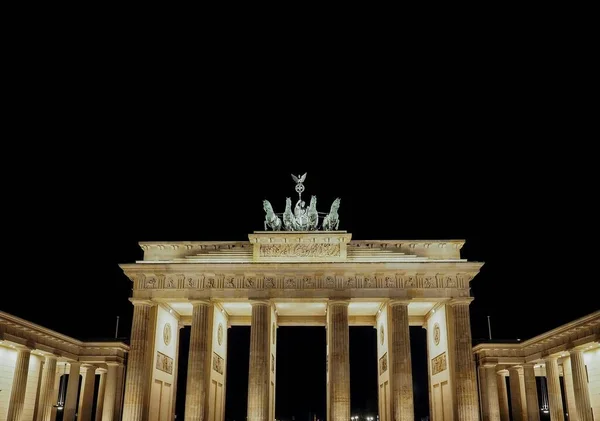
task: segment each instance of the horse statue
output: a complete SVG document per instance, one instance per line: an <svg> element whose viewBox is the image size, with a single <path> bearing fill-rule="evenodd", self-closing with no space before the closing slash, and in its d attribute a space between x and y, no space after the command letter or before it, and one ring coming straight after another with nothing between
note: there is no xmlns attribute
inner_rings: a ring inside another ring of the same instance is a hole
<svg viewBox="0 0 600 421"><path fill-rule="evenodd" d="M294 230L295 220L294 216L291 210L291 198L286 198L286 205L285 210L283 214L283 224L286 231L292 231Z"/></svg>
<svg viewBox="0 0 600 421"><path fill-rule="evenodd" d="M265 221L264 222L264 228L266 232L268 226L274 231L280 231L281 229L282 223L281 219L277 216L273 210L272 206L268 200L263 200L263 208L266 213Z"/></svg>
<svg viewBox="0 0 600 421"><path fill-rule="evenodd" d="M308 217L308 229L311 230L317 230L318 226L319 219L318 214L316 207L316 196L312 195L311 198L309 206L307 213Z"/></svg>
<svg viewBox="0 0 600 421"><path fill-rule="evenodd" d="M330 212L324 217L322 225L322 230L329 231L338 230L339 222L339 218L338 211L340 204L340 198L336 198L333 202L331 206Z"/></svg>

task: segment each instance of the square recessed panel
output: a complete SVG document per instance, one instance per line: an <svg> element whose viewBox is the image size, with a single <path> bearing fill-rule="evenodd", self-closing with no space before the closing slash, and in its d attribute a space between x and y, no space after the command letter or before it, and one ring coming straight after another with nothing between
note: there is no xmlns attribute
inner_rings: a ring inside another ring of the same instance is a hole
<svg viewBox="0 0 600 421"><path fill-rule="evenodd" d="M170 302L172 303L168 303L171 308L181 316L190 316L192 315L193 307L191 303L187 302Z"/></svg>
<svg viewBox="0 0 600 421"><path fill-rule="evenodd" d="M375 316L380 308L382 303L378 302L351 302L349 305L348 312L349 316Z"/></svg>
<svg viewBox="0 0 600 421"><path fill-rule="evenodd" d="M252 316L252 307L250 302L224 302L220 303L228 315L233 316Z"/></svg>
<svg viewBox="0 0 600 421"><path fill-rule="evenodd" d="M437 303L433 302L425 302L413 301L409 303L408 310L409 316L425 316L433 307Z"/></svg>
<svg viewBox="0 0 600 421"><path fill-rule="evenodd" d="M326 314L326 310L327 304L324 302L290 302L288 303L276 303L275 305L279 316L323 316Z"/></svg>

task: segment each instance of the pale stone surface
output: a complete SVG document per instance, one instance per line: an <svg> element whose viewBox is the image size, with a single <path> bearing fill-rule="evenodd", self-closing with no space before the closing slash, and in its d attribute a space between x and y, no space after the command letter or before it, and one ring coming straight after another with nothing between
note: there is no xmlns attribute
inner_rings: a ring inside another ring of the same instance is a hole
<svg viewBox="0 0 600 421"><path fill-rule="evenodd" d="M52 413L54 384L56 375L57 363L57 358L54 356L46 356L43 370L39 401L39 406L37 420L40 421L51 421L50 418Z"/></svg>
<svg viewBox="0 0 600 421"><path fill-rule="evenodd" d="M571 352L571 365L573 377L573 384L578 417L580 421L593 421L593 417L591 411L591 406L585 364L582 350L578 349Z"/></svg>
<svg viewBox="0 0 600 421"><path fill-rule="evenodd" d="M389 320L389 332L390 374L392 382L392 411L395 420L402 421L410 421L414 420L414 412L412 382L412 372L410 342L408 315L408 301L403 301L393 300L388 304Z"/></svg>
<svg viewBox="0 0 600 421"><path fill-rule="evenodd" d="M210 312L212 311L212 305L207 301L195 301L193 304L193 311L191 332L189 349L187 382L185 408L185 421L201 421L205 419L207 411L208 395L208 389L209 385L207 379L210 375L210 364L211 358L209 337L212 333Z"/></svg>
<svg viewBox="0 0 600 421"><path fill-rule="evenodd" d="M522 397L524 392L521 386L520 375L521 367L510 367L509 370L509 374L511 402L513 421L527 421L527 415L526 402L523 401Z"/></svg>
<svg viewBox="0 0 600 421"><path fill-rule="evenodd" d="M328 307L328 352L330 416L327 420L336 421L348 421L350 418L350 375L349 346L348 301L331 301Z"/></svg>
<svg viewBox="0 0 600 421"><path fill-rule="evenodd" d="M102 421L116 421L119 419L116 415L116 401L118 386L118 363L107 364L106 383L103 406Z"/></svg>
<svg viewBox="0 0 600 421"><path fill-rule="evenodd" d="M498 392L497 377L495 366L479 366L480 378L480 386L483 421L500 421L500 412Z"/></svg>
<svg viewBox="0 0 600 421"><path fill-rule="evenodd" d="M500 417L501 421L510 421L509 406L508 399L508 395L506 381L506 376L501 372L497 374L498 395L499 399Z"/></svg>
<svg viewBox="0 0 600 421"><path fill-rule="evenodd" d="M78 400L77 400L79 388L79 380L81 363L77 362L71 362L69 365L69 374L66 391L66 395L63 413L63 421L75 421L75 417L78 404Z"/></svg>
<svg viewBox="0 0 600 421"><path fill-rule="evenodd" d="M537 386L535 372L535 368L533 363L523 364L523 369L525 388L527 412L528 421L540 421L539 406L538 399Z"/></svg>
<svg viewBox="0 0 600 421"><path fill-rule="evenodd" d="M144 421L147 414L147 409L148 405L147 398L148 383L149 373L152 367L151 360L148 355L150 310L153 303L141 300L132 300L134 307L130 348L130 357L128 361L128 365L123 413L123 421Z"/></svg>
<svg viewBox="0 0 600 421"><path fill-rule="evenodd" d="M451 330L453 334L452 347L453 355L452 361L455 376L456 390L456 412L460 421L479 421L479 401L475 369L473 358L469 312L469 305L472 299L458 299L450 301L448 308L450 309Z"/></svg>
<svg viewBox="0 0 600 421"><path fill-rule="evenodd" d="M102 421L103 408L106 385L107 369L100 369L96 371L100 374L100 380L99 382L96 403L96 412L93 419L95 421Z"/></svg>
<svg viewBox="0 0 600 421"><path fill-rule="evenodd" d="M77 419L79 421L91 421L92 417L92 410L95 381L95 373L96 367L94 366L86 364L82 366L83 381L81 386L80 397L81 395Z"/></svg>
<svg viewBox="0 0 600 421"><path fill-rule="evenodd" d="M254 301L252 304L252 318L250 348L249 374L248 391L248 402L247 421L268 421L269 413L269 394L270 362L269 348L270 330L270 304L265 301Z"/></svg>
<svg viewBox="0 0 600 421"><path fill-rule="evenodd" d="M550 357L545 360L548 388L548 395L550 414L551 421L564 421L564 416L562 398L559 376L559 369L557 359L557 357Z"/></svg>
<svg viewBox="0 0 600 421"><path fill-rule="evenodd" d="M576 405L575 399L575 395L573 381L573 377L570 357L565 357L558 363L562 362L563 374L564 391L566 395L565 397L566 407L567 405L566 411L569 421L579 421L579 418Z"/></svg>
<svg viewBox="0 0 600 421"><path fill-rule="evenodd" d="M28 349L19 349L13 379L13 384L11 390L10 398L7 415L7 421L20 421L24 405L30 356L31 351Z"/></svg>

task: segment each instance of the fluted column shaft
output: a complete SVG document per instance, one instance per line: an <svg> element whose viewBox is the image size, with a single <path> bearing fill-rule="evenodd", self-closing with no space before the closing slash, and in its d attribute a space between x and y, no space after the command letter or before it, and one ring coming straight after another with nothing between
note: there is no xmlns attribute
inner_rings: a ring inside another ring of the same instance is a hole
<svg viewBox="0 0 600 421"><path fill-rule="evenodd" d="M414 412L412 382L412 371L408 313L408 301L391 301L388 309L389 319L389 340L390 372L391 382L393 387L392 394L392 412L396 421L414 421Z"/></svg>
<svg viewBox="0 0 600 421"><path fill-rule="evenodd" d="M573 377L573 384L577 413L579 417L579 421L592 421L591 406L584 359L582 350L575 350L571 352L571 365Z"/></svg>
<svg viewBox="0 0 600 421"><path fill-rule="evenodd" d="M123 421L145 421L148 417L148 404L147 400L148 380L152 367L148 352L149 348L149 327L150 314L152 303L148 301L142 301L132 300L134 307L127 374L123 415Z"/></svg>
<svg viewBox="0 0 600 421"><path fill-rule="evenodd" d="M108 363L107 366L106 381L103 401L102 416L102 421L117 421L116 412L116 402L118 387L118 364Z"/></svg>
<svg viewBox="0 0 600 421"><path fill-rule="evenodd" d="M561 391L560 384L558 363L557 362L557 358L548 358L545 362L548 387L548 395L551 421L564 421L564 414Z"/></svg>
<svg viewBox="0 0 600 421"><path fill-rule="evenodd" d="M451 359L453 365L455 388L456 386L456 412L458 417L458 421L479 421L479 404L477 384L475 366L473 357L469 310L469 305L471 300L457 300L449 303L449 307L451 315L451 326L453 334L452 346L453 356Z"/></svg>
<svg viewBox="0 0 600 421"><path fill-rule="evenodd" d="M105 391L106 385L107 369L100 369L100 379L97 396L96 405L96 412L94 418L95 421L102 421L102 417L104 401Z"/></svg>
<svg viewBox="0 0 600 421"><path fill-rule="evenodd" d="M39 406L37 420L40 421L50 421L52 412L52 408L54 403L52 397L54 389L54 385L56 376L57 357L53 356L46 356L45 359L42 375L42 380L39 399Z"/></svg>
<svg viewBox="0 0 600 421"><path fill-rule="evenodd" d="M187 384L186 390L185 413L185 421L201 421L206 419L209 388L211 350L209 348L212 335L210 323L211 318L210 311L212 307L208 301L195 301L193 304L193 309L190 342L189 346Z"/></svg>
<svg viewBox="0 0 600 421"><path fill-rule="evenodd" d="M566 405L565 411L568 416L568 421L579 421L575 400L575 397L570 357L562 358L564 390L563 390L566 396L563 404L567 404Z"/></svg>
<svg viewBox="0 0 600 421"><path fill-rule="evenodd" d="M329 344L328 344L330 403L330 421L346 421L350 419L350 380L349 347L348 301L335 301L329 303L328 310L328 328Z"/></svg>
<svg viewBox="0 0 600 421"><path fill-rule="evenodd" d="M7 421L20 421L20 418L23 412L29 365L30 355L30 349L19 349L17 356L12 385L9 403L7 415Z"/></svg>
<svg viewBox="0 0 600 421"><path fill-rule="evenodd" d="M250 345L249 370L248 401L247 421L268 421L269 413L269 386L270 369L269 346L269 336L270 314L271 310L269 302L252 302L251 334Z"/></svg>
<svg viewBox="0 0 600 421"><path fill-rule="evenodd" d="M497 373L498 399L499 397L500 419L502 421L510 421L510 417L508 399L506 380L505 376L501 373Z"/></svg>
<svg viewBox="0 0 600 421"><path fill-rule="evenodd" d="M500 412L497 380L496 367L492 365L490 366L480 366L480 377L482 400L482 409L483 421L500 421Z"/></svg>
<svg viewBox="0 0 600 421"><path fill-rule="evenodd" d="M513 421L527 421L527 417L526 402L523 401L524 392L521 388L521 383L519 369L518 367L510 367L509 370L509 376L512 413L513 417Z"/></svg>
<svg viewBox="0 0 600 421"><path fill-rule="evenodd" d="M540 421L540 409L538 401L537 386L535 372L534 368L534 364L529 363L523 365L526 401L527 413L528 421Z"/></svg>
<svg viewBox="0 0 600 421"><path fill-rule="evenodd" d="M69 365L69 373L66 392L65 402L63 412L63 421L74 421L78 404L79 380L81 363L77 362L71 362Z"/></svg>
<svg viewBox="0 0 600 421"><path fill-rule="evenodd" d="M92 411L95 380L95 367L90 365L85 365L82 367L84 372L83 377L84 379L82 385L80 404L78 412L77 421L92 421Z"/></svg>

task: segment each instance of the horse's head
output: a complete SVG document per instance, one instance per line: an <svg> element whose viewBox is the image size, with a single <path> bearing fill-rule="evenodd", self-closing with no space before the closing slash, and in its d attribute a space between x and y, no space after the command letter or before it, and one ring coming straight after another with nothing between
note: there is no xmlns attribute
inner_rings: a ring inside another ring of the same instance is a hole
<svg viewBox="0 0 600 421"><path fill-rule="evenodd" d="M337 198L333 201L331 209L333 211L337 211L339 209L340 203L341 198Z"/></svg>
<svg viewBox="0 0 600 421"><path fill-rule="evenodd" d="M265 212L272 212L273 210L271 205L269 201L267 200L263 200L263 208Z"/></svg>
<svg viewBox="0 0 600 421"><path fill-rule="evenodd" d="M312 210L316 209L316 196L312 195L314 196L311 196L310 205L309 203L309 208L314 209Z"/></svg>
<svg viewBox="0 0 600 421"><path fill-rule="evenodd" d="M291 210L291 198L287 197L289 198L286 198L286 210Z"/></svg>

